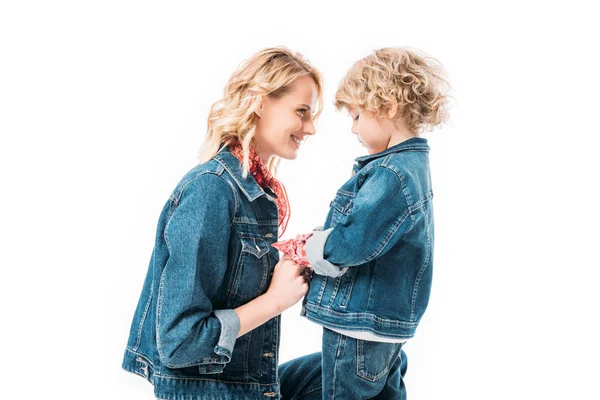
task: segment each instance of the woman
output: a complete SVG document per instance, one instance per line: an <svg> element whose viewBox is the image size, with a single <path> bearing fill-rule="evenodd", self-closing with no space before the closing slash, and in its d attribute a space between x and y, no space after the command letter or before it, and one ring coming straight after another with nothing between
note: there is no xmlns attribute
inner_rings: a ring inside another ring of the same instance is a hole
<svg viewBox="0 0 600 400"><path fill-rule="evenodd" d="M320 73L300 56L284 48L272 48L261 51L242 64L226 84L224 97L213 105L208 120L208 132L200 154L201 163L186 174L175 188L160 214L153 253L138 305L134 316L122 366L126 370L142 376L153 384L156 397L166 399L264 399L279 398L280 392L277 372L280 329L279 314L300 300L308 290L306 275L300 266L285 258L280 261L277 250L271 246L285 229L290 211L285 189L274 177L280 158L295 159L303 141L315 132L314 122L322 109L322 86Z"/></svg>

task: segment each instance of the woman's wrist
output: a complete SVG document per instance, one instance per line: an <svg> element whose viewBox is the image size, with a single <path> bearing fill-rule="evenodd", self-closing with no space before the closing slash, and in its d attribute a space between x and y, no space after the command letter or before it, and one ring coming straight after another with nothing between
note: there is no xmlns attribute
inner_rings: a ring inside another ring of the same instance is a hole
<svg viewBox="0 0 600 400"><path fill-rule="evenodd" d="M283 312L275 301L272 295L267 292L239 307L235 308L237 314L240 321L240 329L237 337L242 336L275 317Z"/></svg>

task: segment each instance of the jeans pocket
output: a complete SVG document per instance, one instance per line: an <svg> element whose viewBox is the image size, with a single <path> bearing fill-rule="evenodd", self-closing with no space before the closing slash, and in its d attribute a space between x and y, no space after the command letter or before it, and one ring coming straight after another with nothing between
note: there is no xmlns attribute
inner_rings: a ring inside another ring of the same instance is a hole
<svg viewBox="0 0 600 400"><path fill-rule="evenodd" d="M269 259L267 255L270 250L270 245L259 234L247 233L240 233L241 243L241 249L239 258L230 287L230 300L235 302L231 304L239 304L240 301L244 301L252 299L261 294L266 288L268 281L270 269ZM232 295L236 297L236 299L232 298Z"/></svg>
<svg viewBox="0 0 600 400"><path fill-rule="evenodd" d="M370 381L375 382L387 375L396 357L398 356L401 345L400 343L387 343L362 340L356 339L357 347L357 365L356 371L358 376Z"/></svg>
<svg viewBox="0 0 600 400"><path fill-rule="evenodd" d="M336 195L330 206L333 210L333 213L331 222L330 227L334 227L338 223L346 218L350 214L352 210L353 200L356 195L352 193L340 190Z"/></svg>

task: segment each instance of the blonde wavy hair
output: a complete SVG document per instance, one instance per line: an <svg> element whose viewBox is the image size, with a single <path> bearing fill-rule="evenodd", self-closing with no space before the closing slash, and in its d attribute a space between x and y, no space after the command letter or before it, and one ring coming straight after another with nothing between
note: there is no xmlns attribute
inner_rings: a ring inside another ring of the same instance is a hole
<svg viewBox="0 0 600 400"><path fill-rule="evenodd" d="M407 48L382 48L355 63L342 80L336 93L334 105L337 109L357 107L375 113L375 117L382 117L393 109L397 109L395 120L403 118L412 132L417 134L430 130L446 121L448 117L447 109L449 84L446 79L446 74L440 63L432 57Z"/></svg>
<svg viewBox="0 0 600 400"><path fill-rule="evenodd" d="M311 117L315 121L322 111L322 78L320 72L309 63L301 54L293 52L285 47L274 47L260 51L241 63L237 70L233 73L225 87L223 98L215 102L211 107L208 119L206 135L199 153L199 159L201 163L211 160L220 150L221 145L225 146L237 140L241 143L243 150L243 176L246 177L249 169L249 146L255 134L255 113L264 96L278 98L288 93L294 81L299 77L308 76L312 77L317 87L317 101ZM280 161L279 157L273 157L267 166L270 172L275 175Z"/></svg>

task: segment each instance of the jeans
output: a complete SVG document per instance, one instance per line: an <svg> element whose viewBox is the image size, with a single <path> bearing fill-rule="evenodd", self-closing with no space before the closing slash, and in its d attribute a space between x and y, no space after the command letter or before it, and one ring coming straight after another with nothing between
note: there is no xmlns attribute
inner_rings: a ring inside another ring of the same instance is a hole
<svg viewBox="0 0 600 400"><path fill-rule="evenodd" d="M322 351L294 359L279 366L279 376L282 400L331 400L335 399L342 400L380 399L391 400L406 400L406 391L403 379L406 373L407 365L406 354L402 349L403 343L386 343L361 340L342 335L323 327Z"/></svg>

